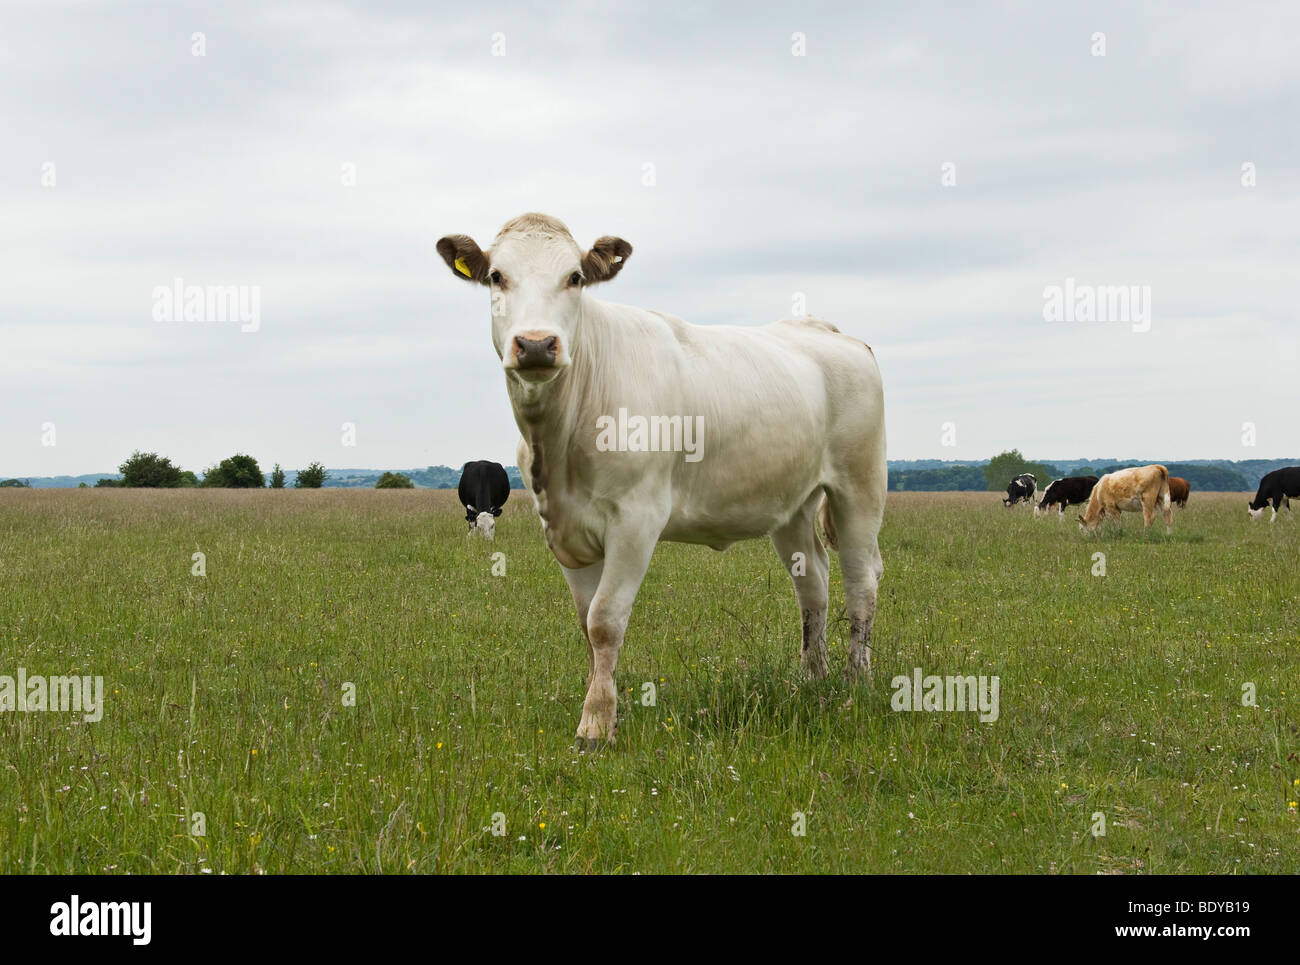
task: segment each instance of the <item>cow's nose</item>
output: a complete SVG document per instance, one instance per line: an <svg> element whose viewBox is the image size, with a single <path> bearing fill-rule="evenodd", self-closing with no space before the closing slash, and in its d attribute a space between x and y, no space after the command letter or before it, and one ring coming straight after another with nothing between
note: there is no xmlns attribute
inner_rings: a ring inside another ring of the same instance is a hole
<svg viewBox="0 0 1300 965"><path fill-rule="evenodd" d="M519 369L542 368L555 366L558 350L558 337L553 335L537 339L529 338L523 335L517 335L514 340L517 365Z"/></svg>

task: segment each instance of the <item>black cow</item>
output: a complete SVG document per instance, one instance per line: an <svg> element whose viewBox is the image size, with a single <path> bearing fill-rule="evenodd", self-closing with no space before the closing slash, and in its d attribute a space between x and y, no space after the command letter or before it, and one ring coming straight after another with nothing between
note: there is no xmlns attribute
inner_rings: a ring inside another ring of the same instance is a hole
<svg viewBox="0 0 1300 965"><path fill-rule="evenodd" d="M1036 508L1036 512L1045 511L1057 505L1059 514L1063 519L1065 508L1069 505L1086 503L1099 479L1094 475L1060 478L1051 482L1044 492L1042 500Z"/></svg>
<svg viewBox="0 0 1300 965"><path fill-rule="evenodd" d="M494 538L495 518L501 515L510 491L509 478L503 466L492 461L472 461L464 465L458 487L459 498L466 510L466 519L469 525L469 534L473 534L476 527L483 536L490 540Z"/></svg>
<svg viewBox="0 0 1300 965"><path fill-rule="evenodd" d="M1022 501L1031 501L1035 492L1036 484L1034 475L1026 473L1013 478L1007 488L1007 497L1002 500L1005 507L1009 508Z"/></svg>
<svg viewBox="0 0 1300 965"><path fill-rule="evenodd" d="M1266 505L1271 503L1273 511L1269 522L1275 522L1279 507L1284 506L1291 512L1289 500L1293 497L1300 498L1300 465L1276 469L1262 477L1255 498L1249 505L1249 514L1252 519L1260 518Z"/></svg>

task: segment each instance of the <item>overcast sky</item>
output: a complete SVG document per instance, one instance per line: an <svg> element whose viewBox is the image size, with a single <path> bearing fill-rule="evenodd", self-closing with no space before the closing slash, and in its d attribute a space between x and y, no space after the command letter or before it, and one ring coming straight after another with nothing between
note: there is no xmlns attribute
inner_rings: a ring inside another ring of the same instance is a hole
<svg viewBox="0 0 1300 965"><path fill-rule="evenodd" d="M1300 455L1300 5L1233 3L988 4L268 3L7 4L0 8L0 474L37 476L113 470L134 448L157 451L196 471L238 450L253 453L264 466L413 467L486 458L513 464L517 435L490 337L487 292L453 279L433 249L441 234L469 233L486 247L504 220L533 209L561 217L584 247L606 232L629 239L636 253L600 297L670 312L698 324L762 324L791 314L793 299L873 345L885 380L890 458L980 459L1014 445L1032 457L1254 458ZM155 288L184 283L260 287L260 324L154 320ZM1150 331L1126 322L1044 321L1045 287L1149 285ZM1255 424L1257 446L1242 445L1245 422ZM342 423L355 424L356 446L344 446ZM944 446L944 423L954 423L956 446Z"/></svg>

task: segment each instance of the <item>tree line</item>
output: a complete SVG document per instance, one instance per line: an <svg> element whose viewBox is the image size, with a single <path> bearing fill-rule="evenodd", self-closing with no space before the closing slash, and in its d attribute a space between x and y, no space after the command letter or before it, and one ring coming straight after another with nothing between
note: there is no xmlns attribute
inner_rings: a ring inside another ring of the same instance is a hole
<svg viewBox="0 0 1300 965"><path fill-rule="evenodd" d="M263 473L257 460L250 455L238 453L208 468L200 478L192 471L184 470L160 454L137 451L118 467L122 479L102 478L96 482L95 487L134 488L286 488L287 474L277 462L268 479ZM306 467L296 472L292 488L321 488L330 475L321 462L313 462ZM415 488L414 482L403 473L385 472L376 481L375 488Z"/></svg>
<svg viewBox="0 0 1300 965"><path fill-rule="evenodd" d="M286 489L286 474L277 462L268 481L255 457L240 452L206 469L201 478L194 472L173 464L169 458L158 454L136 451L118 467L122 479L100 478L94 487L133 488L263 488ZM328 477L325 467L320 462L315 462L297 471L293 488L321 488Z"/></svg>
<svg viewBox="0 0 1300 965"><path fill-rule="evenodd" d="M1041 490L1052 480L1065 476L1100 475L1143 463L1131 462L1092 467L1087 465L1071 467L1068 472L1050 464L1027 460L1017 448L999 454L982 465L962 465L933 468L902 470L889 469L888 488L892 491L1003 491L1013 477L1026 473L1033 474ZM1187 479L1193 491L1217 491L1240 492L1256 488L1243 473L1220 466L1185 463L1165 463L1171 475Z"/></svg>
<svg viewBox="0 0 1300 965"><path fill-rule="evenodd" d="M1060 466L1028 460L1015 448L979 464L935 465L939 460L921 460L888 469L888 488L892 491L1003 491L1013 476L1032 472L1042 489L1053 479L1065 476L1100 475L1141 463L1131 462L1093 465L1070 463ZM122 479L100 478L96 487L161 488L219 487L224 488L287 488L287 474L277 462L267 479L255 458L240 452L198 474L183 469L161 455L137 451L119 467ZM318 461L296 472L291 488L321 488L328 478L331 486L389 488L456 488L461 470L443 465L404 471L388 471L377 475L368 471L336 470L333 476ZM1254 491L1262 474L1297 460L1269 460L1165 463L1171 475L1185 477L1196 491ZM510 465L507 470L512 489L524 488L518 468ZM27 488L31 482L14 478L0 481L0 488Z"/></svg>
<svg viewBox="0 0 1300 965"><path fill-rule="evenodd" d="M407 469L392 474L410 479L414 486L433 489L456 489L461 475L461 468L438 465L425 468ZM376 477L382 478L377 470L345 470L336 471L331 477L331 486L346 487L363 487L368 488L376 485ZM505 466L507 474L512 489L524 489L522 478L517 466Z"/></svg>

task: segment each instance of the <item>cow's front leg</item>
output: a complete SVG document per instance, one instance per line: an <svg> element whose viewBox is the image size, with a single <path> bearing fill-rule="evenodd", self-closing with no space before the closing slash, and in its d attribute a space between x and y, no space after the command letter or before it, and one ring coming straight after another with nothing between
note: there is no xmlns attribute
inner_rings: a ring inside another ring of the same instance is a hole
<svg viewBox="0 0 1300 965"><path fill-rule="evenodd" d="M589 660L588 687L594 672L594 654L591 644L587 623L591 603L598 588L604 565L603 560L585 567L573 569L560 565L569 586L574 602L580 628L586 641Z"/></svg>
<svg viewBox="0 0 1300 965"><path fill-rule="evenodd" d="M634 531L624 529L607 535L603 568L587 613L586 624L590 662L588 685L575 743L581 748L590 749L615 741L617 691L615 681L615 670L631 610L652 556L658 532Z"/></svg>

